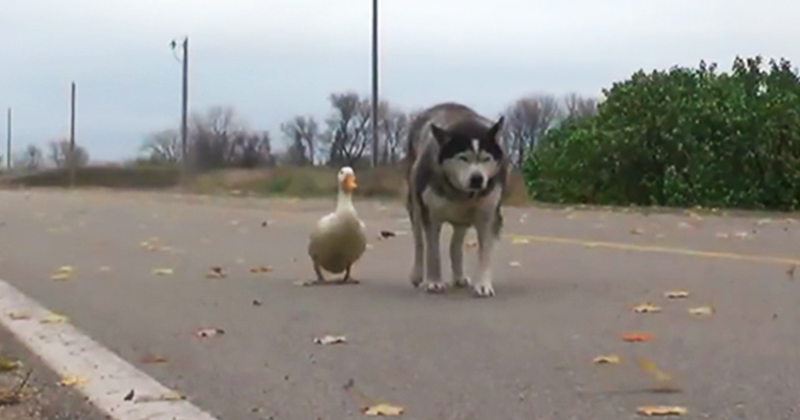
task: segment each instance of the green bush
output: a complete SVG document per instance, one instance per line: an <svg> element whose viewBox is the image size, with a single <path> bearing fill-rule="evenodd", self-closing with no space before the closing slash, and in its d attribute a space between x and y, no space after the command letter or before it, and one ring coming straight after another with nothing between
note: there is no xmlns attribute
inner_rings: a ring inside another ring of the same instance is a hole
<svg viewBox="0 0 800 420"><path fill-rule="evenodd" d="M523 169L529 194L536 200L554 202L573 202L599 204L726 207L794 210L800 206L800 79L787 60L771 61L764 71L761 57L742 59L737 57L730 73L716 72L716 65L701 63L697 69L674 67L667 71L637 72L631 78L604 91L606 98L594 116L568 121L547 133L527 158Z"/></svg>

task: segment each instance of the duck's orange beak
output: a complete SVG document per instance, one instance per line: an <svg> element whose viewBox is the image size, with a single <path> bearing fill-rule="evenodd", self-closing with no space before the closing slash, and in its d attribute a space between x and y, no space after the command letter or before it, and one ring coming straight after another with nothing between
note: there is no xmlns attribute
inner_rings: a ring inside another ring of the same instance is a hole
<svg viewBox="0 0 800 420"><path fill-rule="evenodd" d="M354 191L357 187L357 184L355 175L351 174L346 174L342 182L342 187L345 192L350 193Z"/></svg>

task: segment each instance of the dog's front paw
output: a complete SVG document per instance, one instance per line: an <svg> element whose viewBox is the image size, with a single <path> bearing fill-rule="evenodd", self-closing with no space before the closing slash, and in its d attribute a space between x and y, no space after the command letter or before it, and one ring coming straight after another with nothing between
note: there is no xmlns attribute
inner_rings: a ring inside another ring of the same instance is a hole
<svg viewBox="0 0 800 420"><path fill-rule="evenodd" d="M457 288L464 288L468 287L472 284L470 278L466 276L460 276L462 277L454 278L453 282L453 286Z"/></svg>
<svg viewBox="0 0 800 420"><path fill-rule="evenodd" d="M495 292L491 283L487 283L479 283L473 286L473 291L476 297L491 297L495 295Z"/></svg>
<svg viewBox="0 0 800 420"><path fill-rule="evenodd" d="M447 284L441 281L436 281L434 282L428 282L425 288L426 292L434 294L441 294L447 292Z"/></svg>

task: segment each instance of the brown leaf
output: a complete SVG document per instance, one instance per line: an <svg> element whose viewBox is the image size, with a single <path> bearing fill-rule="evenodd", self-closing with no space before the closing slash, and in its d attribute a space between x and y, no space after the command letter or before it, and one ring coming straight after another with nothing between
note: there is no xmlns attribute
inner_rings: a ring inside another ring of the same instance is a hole
<svg viewBox="0 0 800 420"><path fill-rule="evenodd" d="M89 379L85 377L77 375L66 375L62 376L59 382L59 385L64 386L76 386L85 384L89 382Z"/></svg>
<svg viewBox="0 0 800 420"><path fill-rule="evenodd" d="M170 268L154 268L152 271L153 274L159 276L166 276L174 274L174 270Z"/></svg>
<svg viewBox="0 0 800 420"><path fill-rule="evenodd" d="M209 270L206 275L207 278L216 278L218 279L227 277L227 275L221 266L214 266L209 269Z"/></svg>
<svg viewBox="0 0 800 420"><path fill-rule="evenodd" d="M51 312L51 313L47 315L44 319L41 320L41 323L48 324L52 324L63 323L67 321L68 320L66 316L59 314Z"/></svg>
<svg viewBox="0 0 800 420"><path fill-rule="evenodd" d="M8 313L8 315L11 320L27 320L31 318L30 314L19 312L12 312Z"/></svg>
<svg viewBox="0 0 800 420"><path fill-rule="evenodd" d="M22 362L19 360L8 355L0 355L0 372L7 372L16 370L22 367Z"/></svg>
<svg viewBox="0 0 800 420"><path fill-rule="evenodd" d="M74 278L74 274L75 268L71 266L60 266L54 273L50 278L53 280L59 281L70 280Z"/></svg>
<svg viewBox="0 0 800 420"><path fill-rule="evenodd" d="M634 313L658 313L662 311L662 308L650 302L646 302L635 306L632 309Z"/></svg>
<svg viewBox="0 0 800 420"><path fill-rule="evenodd" d="M671 290L673 291L668 291L664 293L665 297L669 299L677 299L686 298L689 296L689 292L684 290Z"/></svg>
<svg viewBox="0 0 800 420"><path fill-rule="evenodd" d="M644 233L644 230L641 228L634 228L630 230L630 234L635 235L640 235Z"/></svg>
<svg viewBox="0 0 800 420"><path fill-rule="evenodd" d="M594 358L593 361L594 364L621 364L621 357L616 354L611 354L609 355L601 355Z"/></svg>
<svg viewBox="0 0 800 420"><path fill-rule="evenodd" d="M383 403L378 404L367 407L364 411L365 416L399 416L404 413L404 409L401 407Z"/></svg>
<svg viewBox="0 0 800 420"><path fill-rule="evenodd" d="M151 354L147 354L141 358L141 362L147 364L167 363L167 360L165 357Z"/></svg>
<svg viewBox="0 0 800 420"><path fill-rule="evenodd" d="M685 407L677 406L642 406L637 408L637 413L644 416L678 416L685 415L689 412Z"/></svg>
<svg viewBox="0 0 800 420"><path fill-rule="evenodd" d="M638 360L640 366L643 371L651 375L655 378L658 383L670 382L672 380L672 376L668 373L662 370L653 362L643 357L639 357Z"/></svg>
<svg viewBox="0 0 800 420"><path fill-rule="evenodd" d="M621 340L628 342L646 342L651 341L653 337L647 333L626 333L621 336Z"/></svg>
<svg viewBox="0 0 800 420"><path fill-rule="evenodd" d="M270 266L257 266L249 268L249 271L254 274L262 273L266 273L272 271L272 267Z"/></svg>
<svg viewBox="0 0 800 420"><path fill-rule="evenodd" d="M797 266L793 265L786 271L787 276L790 280L794 280L796 267Z"/></svg>

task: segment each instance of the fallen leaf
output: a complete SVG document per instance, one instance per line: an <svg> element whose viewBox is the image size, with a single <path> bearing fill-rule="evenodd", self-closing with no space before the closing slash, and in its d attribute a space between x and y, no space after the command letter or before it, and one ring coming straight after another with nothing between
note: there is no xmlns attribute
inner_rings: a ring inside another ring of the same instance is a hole
<svg viewBox="0 0 800 420"><path fill-rule="evenodd" d="M176 391L171 391L161 395L160 399L164 401L176 401L183 400L186 398L182 394Z"/></svg>
<svg viewBox="0 0 800 420"><path fill-rule="evenodd" d="M646 302L635 306L632 309L634 313L657 313L662 311L662 308L650 302Z"/></svg>
<svg viewBox="0 0 800 420"><path fill-rule="evenodd" d="M768 218L757 220L755 224L758 226L762 226L770 224L772 221L772 219Z"/></svg>
<svg viewBox="0 0 800 420"><path fill-rule="evenodd" d="M257 266L255 267L251 267L249 271L254 274L261 273L266 273L272 271L272 267L270 266Z"/></svg>
<svg viewBox="0 0 800 420"><path fill-rule="evenodd" d="M17 369L22 367L22 362L17 359L7 355L0 355L0 372L6 372L13 371Z"/></svg>
<svg viewBox="0 0 800 420"><path fill-rule="evenodd" d="M686 222L682 221L677 224L678 227L681 228L686 229L690 229L694 227L690 224Z"/></svg>
<svg viewBox="0 0 800 420"><path fill-rule="evenodd" d="M387 404L382 403L374 405L367 407L364 411L365 416L399 416L403 414L405 410L401 407Z"/></svg>
<svg viewBox="0 0 800 420"><path fill-rule="evenodd" d="M172 275L174 272L174 270L170 268L154 268L151 272L155 275L161 276Z"/></svg>
<svg viewBox="0 0 800 420"><path fill-rule="evenodd" d="M671 290L673 291L668 291L664 293L665 297L671 299L675 299L686 298L689 296L689 292L684 290Z"/></svg>
<svg viewBox="0 0 800 420"><path fill-rule="evenodd" d="M688 311L690 315L699 316L708 316L712 315L715 311L713 307L708 305L704 305L704 306L689 308Z"/></svg>
<svg viewBox="0 0 800 420"><path fill-rule="evenodd" d="M102 266L98 268L98 271L103 272L107 272L111 271L111 268L107 266Z"/></svg>
<svg viewBox="0 0 800 420"><path fill-rule="evenodd" d="M511 261L510 263L509 261L509 266L512 267L518 268L522 266L520 262L518 261Z"/></svg>
<svg viewBox="0 0 800 420"><path fill-rule="evenodd" d="M567 214L566 218L571 220L577 218L577 215L574 213L572 213L568 215Z"/></svg>
<svg viewBox="0 0 800 420"><path fill-rule="evenodd" d="M67 321L67 317L63 315L55 313L51 313L48 315L43 319L42 319L41 323L50 324L63 323Z"/></svg>
<svg viewBox="0 0 800 420"><path fill-rule="evenodd" d="M644 230L640 228L634 228L630 230L630 234L635 235L639 235L644 233Z"/></svg>
<svg viewBox="0 0 800 420"><path fill-rule="evenodd" d="M326 336L315 338L313 340L315 344L326 345L339 344L343 344L348 342L345 336L340 336L324 335Z"/></svg>
<svg viewBox="0 0 800 420"><path fill-rule="evenodd" d="M225 332L224 330L217 328L201 328L196 331L196 335L199 337L204 338L212 337L224 334Z"/></svg>
<svg viewBox="0 0 800 420"><path fill-rule="evenodd" d="M382 230L380 233L380 237L384 239L385 239L396 236L395 232L390 231L386 230Z"/></svg>
<svg viewBox="0 0 800 420"><path fill-rule="evenodd" d="M8 313L8 315L11 320L27 320L31 318L30 314L19 312L12 312Z"/></svg>
<svg viewBox="0 0 800 420"><path fill-rule="evenodd" d="M685 407L677 406L642 406L637 408L637 413L644 416L676 416L685 415L689 412Z"/></svg>
<svg viewBox="0 0 800 420"><path fill-rule="evenodd" d="M646 342L652 340L652 335L645 333L626 333L621 336L622 340L628 342Z"/></svg>
<svg viewBox="0 0 800 420"><path fill-rule="evenodd" d="M76 386L88 383L89 379L85 377L77 375L66 375L62 376L59 382L59 385L64 386Z"/></svg>
<svg viewBox="0 0 800 420"><path fill-rule="evenodd" d="M227 275L224 271L222 267L216 266L212 267L211 267L207 273L206 277L209 278L223 278L227 277Z"/></svg>
<svg viewBox="0 0 800 420"><path fill-rule="evenodd" d="M513 244L526 244L530 243L530 240L528 238L522 237L512 237L511 242Z"/></svg>
<svg viewBox="0 0 800 420"><path fill-rule="evenodd" d="M594 364L617 364L621 363L621 356L614 354L608 355L601 355L594 358L593 361Z"/></svg>
<svg viewBox="0 0 800 420"><path fill-rule="evenodd" d="M716 233L715 237L719 239L729 239L730 237L730 236L728 233L720 232L717 233Z"/></svg>
<svg viewBox="0 0 800 420"><path fill-rule="evenodd" d="M668 382L672 380L672 376L668 373L662 370L653 362L643 357L639 357L638 361L640 366L643 371L649 374L653 375L657 382L661 383Z"/></svg>
<svg viewBox="0 0 800 420"><path fill-rule="evenodd" d="M74 274L75 268L71 266L60 266L50 278L53 280L60 281L68 280L72 279Z"/></svg>
<svg viewBox="0 0 800 420"><path fill-rule="evenodd" d="M125 401L132 401L134 397L135 393L136 392L132 389L131 389L128 394L125 395L123 399Z"/></svg>
<svg viewBox="0 0 800 420"><path fill-rule="evenodd" d="M787 275L790 280L794 280L796 267L795 265L792 265L786 272Z"/></svg>
<svg viewBox="0 0 800 420"><path fill-rule="evenodd" d="M165 357L151 354L147 354L141 358L141 362L147 364L167 363L167 360Z"/></svg>

